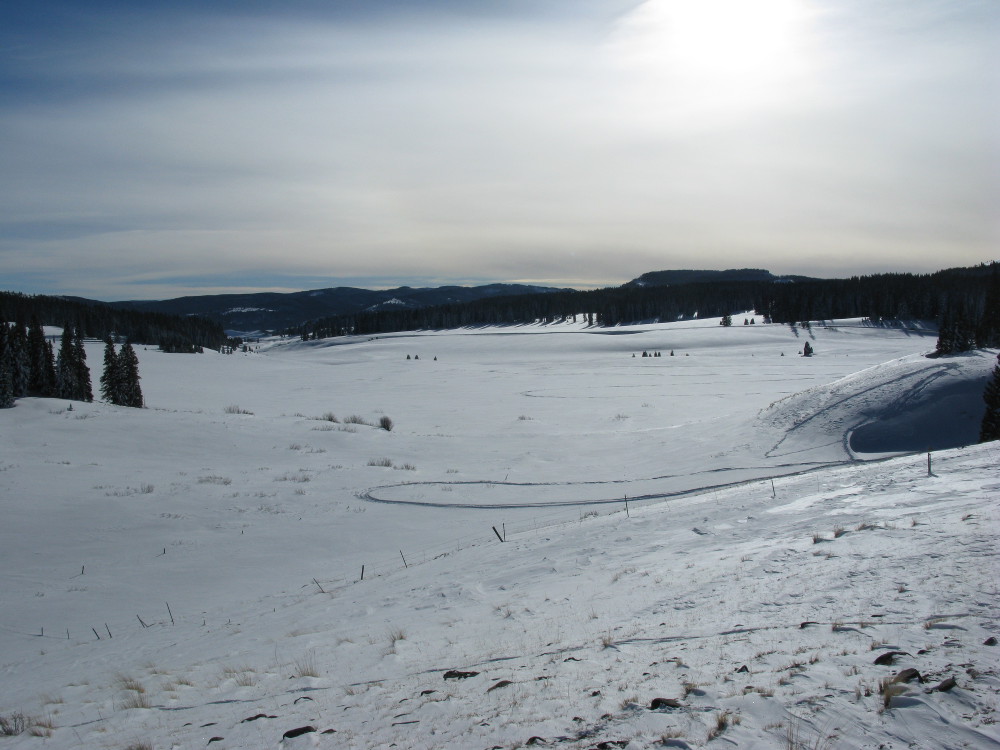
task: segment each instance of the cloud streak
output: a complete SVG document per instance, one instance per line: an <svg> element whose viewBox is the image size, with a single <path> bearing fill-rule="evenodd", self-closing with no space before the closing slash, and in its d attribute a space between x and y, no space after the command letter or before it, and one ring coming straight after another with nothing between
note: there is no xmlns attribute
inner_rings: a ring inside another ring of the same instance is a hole
<svg viewBox="0 0 1000 750"><path fill-rule="evenodd" d="M739 38L739 16L714 27L710 18L683 19L672 0L650 0L607 9L595 3L504 4L503 12L470 13L463 3L360 3L288 6L283 12L148 6L125 16L68 9L53 22L26 11L0 33L0 138L0 273L7 287L30 292L84 294L104 299L175 296L203 287L183 279L268 279L260 288L290 288L305 279L382 279L388 286L414 279L532 280L552 284L605 285L663 267L767 266L776 271L835 275L893 269L917 271L990 259L998 238L997 61L990 43L999 13L988 3L831 4L794 0L773 0L773 30L761 26L753 39ZM697 57L697 38L678 42L686 24L719 59ZM739 6L714 0L721 18Z"/></svg>

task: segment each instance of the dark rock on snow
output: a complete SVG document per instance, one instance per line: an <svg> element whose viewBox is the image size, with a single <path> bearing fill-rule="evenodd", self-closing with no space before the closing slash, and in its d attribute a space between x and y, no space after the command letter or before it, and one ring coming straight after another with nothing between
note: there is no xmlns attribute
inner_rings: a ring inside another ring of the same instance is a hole
<svg viewBox="0 0 1000 750"><path fill-rule="evenodd" d="M283 739L289 739L310 733L314 733L317 731L315 727L311 726L305 726L286 731L282 736Z"/></svg>
<svg viewBox="0 0 1000 750"><path fill-rule="evenodd" d="M443 674L444 679L465 679L476 676L480 673L472 671L449 670Z"/></svg>

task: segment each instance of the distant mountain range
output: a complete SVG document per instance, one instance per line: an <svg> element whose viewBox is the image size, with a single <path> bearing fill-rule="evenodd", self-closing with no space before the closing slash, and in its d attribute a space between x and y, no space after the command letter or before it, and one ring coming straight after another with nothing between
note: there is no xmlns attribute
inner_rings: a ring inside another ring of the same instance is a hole
<svg viewBox="0 0 1000 750"><path fill-rule="evenodd" d="M338 287L290 293L257 293L190 296L158 301L123 301L109 303L115 308L183 316L197 315L214 321L230 332L274 331L292 328L317 319L366 312L425 308L448 304L457 304L490 298L572 291L553 287L499 283L479 286L445 286L433 288L402 287L386 290L371 290L349 287ZM776 276L765 270L755 269L732 269L723 271L703 270L667 270L647 273L623 285L627 287L656 287L715 282L762 281L801 281L808 277Z"/></svg>
<svg viewBox="0 0 1000 750"><path fill-rule="evenodd" d="M556 288L514 284L492 284L479 286L446 286L434 288L401 287L387 290L371 290L348 287L340 287L289 293L259 293L189 296L159 301L124 301L108 303L115 308L182 316L198 315L215 321L231 332L276 331L298 326L316 319L340 315L395 309L411 309L469 302L486 298L566 291Z"/></svg>
<svg viewBox="0 0 1000 750"><path fill-rule="evenodd" d="M730 269L721 271L715 270L666 270L647 273L623 285L637 287L670 286L697 283L722 282L768 282L798 282L815 280L809 277L801 276L777 276L766 270L758 269Z"/></svg>

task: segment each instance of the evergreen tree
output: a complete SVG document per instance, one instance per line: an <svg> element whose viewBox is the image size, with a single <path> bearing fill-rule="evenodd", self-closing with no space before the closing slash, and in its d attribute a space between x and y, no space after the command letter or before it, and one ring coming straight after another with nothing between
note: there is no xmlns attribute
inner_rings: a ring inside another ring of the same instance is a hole
<svg viewBox="0 0 1000 750"><path fill-rule="evenodd" d="M1000 355L998 355L998 363L995 367L984 391L983 398L986 403L986 411L982 420L979 441L984 442L1000 439Z"/></svg>
<svg viewBox="0 0 1000 750"><path fill-rule="evenodd" d="M61 342L56 364L57 386L57 394L59 398L74 400L78 391L76 378L78 371L74 364L75 350L73 344L72 328L67 322L63 327Z"/></svg>
<svg viewBox="0 0 1000 750"><path fill-rule="evenodd" d="M120 399L117 403L124 406L139 408L143 407L143 397L139 382L138 359L130 343L126 342L122 347L117 357L117 368L120 393Z"/></svg>
<svg viewBox="0 0 1000 750"><path fill-rule="evenodd" d="M120 384L118 378L118 358L110 336L105 339L105 346L102 375L100 379L100 391L102 397L107 403L120 404Z"/></svg>
<svg viewBox="0 0 1000 750"><path fill-rule="evenodd" d="M28 356L28 380L27 389L32 395L41 396L51 396L46 378L47 374L46 362L48 355L48 350L42 326L36 314L32 316L27 332Z"/></svg>
<svg viewBox="0 0 1000 750"><path fill-rule="evenodd" d="M939 335L936 346L936 354L941 355L948 355L968 351L976 347L976 330L962 310L947 309L942 315L939 327Z"/></svg>
<svg viewBox="0 0 1000 750"><path fill-rule="evenodd" d="M57 394L57 380L55 366L55 357L52 341L46 341L46 353L44 366L45 368L45 396L54 398Z"/></svg>
<svg viewBox="0 0 1000 750"><path fill-rule="evenodd" d="M732 326L732 316L729 314L725 314L720 321L720 325L727 327Z"/></svg>
<svg viewBox="0 0 1000 750"><path fill-rule="evenodd" d="M93 394L89 369L86 364L86 354L83 343L83 335L81 327L77 326L73 344L74 350L74 365L76 369L76 381L78 385L77 400L86 401L88 402L93 401Z"/></svg>
<svg viewBox="0 0 1000 750"><path fill-rule="evenodd" d="M28 356L27 334L23 325L16 323L9 328L8 339L8 361L10 369L11 383L14 398L19 398L27 395L30 372L30 366Z"/></svg>
<svg viewBox="0 0 1000 750"><path fill-rule="evenodd" d="M14 404L14 397L9 363L5 357L0 356L0 408L11 408ZM6 324L0 323L0 328L6 328Z"/></svg>
<svg viewBox="0 0 1000 750"><path fill-rule="evenodd" d="M983 311L976 329L976 343L979 348L995 348L1000 347L1000 272L994 269L986 293Z"/></svg>

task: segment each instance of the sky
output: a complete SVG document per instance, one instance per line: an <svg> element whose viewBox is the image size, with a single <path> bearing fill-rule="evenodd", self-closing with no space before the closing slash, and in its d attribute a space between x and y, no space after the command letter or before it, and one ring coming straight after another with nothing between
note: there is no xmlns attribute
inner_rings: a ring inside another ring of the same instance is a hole
<svg viewBox="0 0 1000 750"><path fill-rule="evenodd" d="M890 271L925 272L995 260L1000 252L1000 6L995 0L603 0L459 0L217 1L6 0L0 7L0 289L35 294L69 294L110 301L231 292L518 282L582 288L617 285L651 270L754 267L827 278Z"/></svg>

